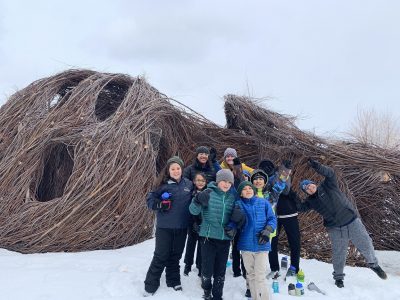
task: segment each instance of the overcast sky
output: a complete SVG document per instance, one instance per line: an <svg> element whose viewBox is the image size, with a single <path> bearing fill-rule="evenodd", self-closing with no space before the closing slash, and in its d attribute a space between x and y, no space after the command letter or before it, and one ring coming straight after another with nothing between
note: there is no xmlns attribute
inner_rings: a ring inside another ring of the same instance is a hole
<svg viewBox="0 0 400 300"><path fill-rule="evenodd" d="M389 111L400 116L400 66L400 1L370 0L325 0L201 1L170 1L95 0L44 1L0 0L0 104L4 103L12 93L36 80L70 68L87 68L100 71L144 75L150 83L165 94L182 102L219 124L225 125L222 97L227 93L244 94L269 98L265 105L278 112L303 117L297 124L300 128L322 134L328 133L339 135L348 129L358 107Z"/></svg>

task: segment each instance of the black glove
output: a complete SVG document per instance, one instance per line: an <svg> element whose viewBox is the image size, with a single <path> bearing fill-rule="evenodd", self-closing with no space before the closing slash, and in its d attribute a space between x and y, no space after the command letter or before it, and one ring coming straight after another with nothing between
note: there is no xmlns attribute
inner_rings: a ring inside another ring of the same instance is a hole
<svg viewBox="0 0 400 300"><path fill-rule="evenodd" d="M192 231L196 233L199 233L200 229L200 224L196 222L194 222L192 227Z"/></svg>
<svg viewBox="0 0 400 300"><path fill-rule="evenodd" d="M309 158L308 161L309 166L315 169L316 168L318 167L319 163L315 160L314 160L311 158Z"/></svg>
<svg viewBox="0 0 400 300"><path fill-rule="evenodd" d="M161 201L159 203L158 207L160 210L165 212L166 211L170 210L171 208L172 201L171 200L171 194L167 192L164 192L161 196Z"/></svg>
<svg viewBox="0 0 400 300"><path fill-rule="evenodd" d="M217 151L216 148L212 147L210 149L209 159L212 163L216 162Z"/></svg>
<svg viewBox="0 0 400 300"><path fill-rule="evenodd" d="M273 231L272 227L269 225L267 225L264 229L257 234L258 239L258 243L261 245L262 245L266 244L269 240L269 237L270 235Z"/></svg>
<svg viewBox="0 0 400 300"><path fill-rule="evenodd" d="M226 235L231 239L233 239L237 231L235 228L230 228L232 227L225 226L224 229Z"/></svg>
<svg viewBox="0 0 400 300"><path fill-rule="evenodd" d="M241 228L244 224L246 220L245 214L242 212L239 206L235 206L235 208L234 208L231 216L230 221L234 222L239 227L237 228Z"/></svg>
<svg viewBox="0 0 400 300"><path fill-rule="evenodd" d="M195 196L194 201L195 203L204 207L208 207L208 203L210 198L210 194L212 191L211 189L207 189L199 193Z"/></svg>
<svg viewBox="0 0 400 300"><path fill-rule="evenodd" d="M283 160L282 165L287 169L291 170L292 168L292 161L290 160Z"/></svg>
<svg viewBox="0 0 400 300"><path fill-rule="evenodd" d="M234 166L241 165L241 161L239 157L237 157L233 159L233 164Z"/></svg>

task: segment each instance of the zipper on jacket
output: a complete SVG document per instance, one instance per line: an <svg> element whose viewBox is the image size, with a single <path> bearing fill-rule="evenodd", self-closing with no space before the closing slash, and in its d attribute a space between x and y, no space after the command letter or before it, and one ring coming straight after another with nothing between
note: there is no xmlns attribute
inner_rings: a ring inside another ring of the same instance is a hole
<svg viewBox="0 0 400 300"><path fill-rule="evenodd" d="M224 231L223 223L225 212L225 200L226 192L223 196L223 210L221 222L222 232L222 240L224 240L224 234L225 236Z"/></svg>

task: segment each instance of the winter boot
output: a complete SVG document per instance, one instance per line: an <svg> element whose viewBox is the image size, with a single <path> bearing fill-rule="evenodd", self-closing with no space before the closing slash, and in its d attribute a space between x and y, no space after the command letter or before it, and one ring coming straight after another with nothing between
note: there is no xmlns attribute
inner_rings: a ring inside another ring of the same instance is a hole
<svg viewBox="0 0 400 300"><path fill-rule="evenodd" d="M370 268L382 279L387 279L387 275L379 265Z"/></svg>
<svg viewBox="0 0 400 300"><path fill-rule="evenodd" d="M212 299L215 300L222 300L223 290L225 278L224 276L219 276L215 278L214 279L212 290L212 295L213 295Z"/></svg>
<svg viewBox="0 0 400 300"><path fill-rule="evenodd" d="M335 285L339 288L343 288L344 286L343 280L342 279L339 279L335 280Z"/></svg>
<svg viewBox="0 0 400 300"><path fill-rule="evenodd" d="M245 296L245 297L250 298L251 298L251 293L250 289L246 289Z"/></svg>
<svg viewBox="0 0 400 300"><path fill-rule="evenodd" d="M176 291L182 291L182 286L180 285L175 285L177 286L173 286L173 289Z"/></svg>
<svg viewBox="0 0 400 300"><path fill-rule="evenodd" d="M189 265L185 265L184 270L184 275L187 276L189 275L189 272L191 272L191 266Z"/></svg>
<svg viewBox="0 0 400 300"><path fill-rule="evenodd" d="M204 290L203 299L207 300L211 300L212 298L211 294L211 290Z"/></svg>

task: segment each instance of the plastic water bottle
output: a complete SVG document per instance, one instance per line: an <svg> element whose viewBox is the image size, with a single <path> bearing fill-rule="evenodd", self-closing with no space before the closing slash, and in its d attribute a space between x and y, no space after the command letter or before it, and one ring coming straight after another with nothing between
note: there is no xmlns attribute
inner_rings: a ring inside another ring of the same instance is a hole
<svg viewBox="0 0 400 300"><path fill-rule="evenodd" d="M272 283L273 294L274 293L279 293L279 283L277 279L274 279Z"/></svg>
<svg viewBox="0 0 400 300"><path fill-rule="evenodd" d="M288 294L294 296L296 295L295 286L293 283L290 283L288 286Z"/></svg>
<svg viewBox="0 0 400 300"><path fill-rule="evenodd" d="M287 256L285 256L281 258L281 269L283 270L287 270L288 268L288 260Z"/></svg>
<svg viewBox="0 0 400 300"><path fill-rule="evenodd" d="M226 267L231 267L232 265L232 261L229 259L228 258L226 265Z"/></svg>
<svg viewBox="0 0 400 300"><path fill-rule="evenodd" d="M304 283L305 277L305 275L302 269L300 269L297 275L297 281L301 283Z"/></svg>
<svg viewBox="0 0 400 300"><path fill-rule="evenodd" d="M300 296L304 295L304 288L302 284L303 283L298 282L295 287L296 296Z"/></svg>

